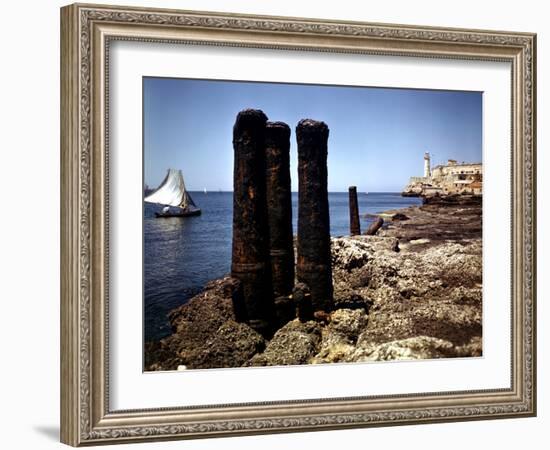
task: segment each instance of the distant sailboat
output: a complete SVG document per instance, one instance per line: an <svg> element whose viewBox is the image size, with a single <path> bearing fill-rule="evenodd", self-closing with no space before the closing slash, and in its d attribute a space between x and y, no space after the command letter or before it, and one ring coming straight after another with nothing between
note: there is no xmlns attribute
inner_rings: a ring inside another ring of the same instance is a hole
<svg viewBox="0 0 550 450"><path fill-rule="evenodd" d="M144 199L145 202L158 204L164 206L163 211L155 213L156 217L181 217L196 216L201 214L201 210L196 205L190 195L186 190L181 170L168 169L166 177L157 189Z"/></svg>

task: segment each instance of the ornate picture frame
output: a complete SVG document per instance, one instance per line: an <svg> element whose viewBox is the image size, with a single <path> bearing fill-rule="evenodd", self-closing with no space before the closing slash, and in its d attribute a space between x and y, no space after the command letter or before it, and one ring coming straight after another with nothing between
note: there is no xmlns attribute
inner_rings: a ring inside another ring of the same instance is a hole
<svg viewBox="0 0 550 450"><path fill-rule="evenodd" d="M536 35L529 33L439 28L235 14L75 4L61 8L61 441L73 446L159 440L334 429L375 426L534 416L536 412L536 246L536 157ZM481 61L500 61L511 63L512 132L511 235L511 385L507 388L382 396L321 399L114 411L109 405L109 269L108 209L109 157L108 65L110 44L117 40L273 49Z"/></svg>

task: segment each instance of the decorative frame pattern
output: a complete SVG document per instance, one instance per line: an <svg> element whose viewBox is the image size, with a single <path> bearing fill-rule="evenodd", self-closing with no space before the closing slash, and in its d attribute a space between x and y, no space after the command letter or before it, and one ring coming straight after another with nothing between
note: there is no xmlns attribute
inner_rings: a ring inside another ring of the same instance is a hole
<svg viewBox="0 0 550 450"><path fill-rule="evenodd" d="M536 133L535 129L536 39L535 34L406 26L289 18L75 4L61 9L61 186L61 275L61 441L74 446L146 440L207 437L446 421L528 416L536 415L535 262L536 224L535 159ZM512 365L512 385L510 389L380 397L281 402L159 410L111 412L108 406L108 301L107 297L108 215L108 115L107 104L109 44L113 39L317 51L505 61L512 63Z"/></svg>

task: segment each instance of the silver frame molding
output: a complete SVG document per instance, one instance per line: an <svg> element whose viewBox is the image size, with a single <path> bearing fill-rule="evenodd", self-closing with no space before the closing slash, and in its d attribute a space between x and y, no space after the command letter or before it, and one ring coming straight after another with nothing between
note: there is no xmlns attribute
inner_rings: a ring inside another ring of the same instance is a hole
<svg viewBox="0 0 550 450"><path fill-rule="evenodd" d="M74 446L173 439L306 431L359 427L534 416L536 412L536 291L536 185L535 159L536 141L536 34L527 33L441 28L218 13L75 4L61 8L61 441ZM311 400L150 410L110 411L108 394L108 232L108 69L109 43L114 40L127 40L332 52L478 60L507 61L512 66L512 186L512 351L511 360L512 382L510 389Z"/></svg>

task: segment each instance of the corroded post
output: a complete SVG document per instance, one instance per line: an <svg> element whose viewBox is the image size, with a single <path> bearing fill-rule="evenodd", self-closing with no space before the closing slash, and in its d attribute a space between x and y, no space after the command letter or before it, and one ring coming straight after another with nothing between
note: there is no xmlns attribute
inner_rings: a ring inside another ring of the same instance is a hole
<svg viewBox="0 0 550 450"><path fill-rule="evenodd" d="M356 186L349 186L349 203L350 225L350 235L361 235L360 226L359 215L357 194L357 190Z"/></svg>
<svg viewBox="0 0 550 450"><path fill-rule="evenodd" d="M384 223L384 221L382 217L378 217L375 221L371 223L371 224L365 233L365 235L375 235L382 226Z"/></svg>
<svg viewBox="0 0 550 450"><path fill-rule="evenodd" d="M311 292L308 286L304 283L298 282L295 286L293 290L293 302L295 306L297 315L300 321L304 322L309 321L314 319L314 314L313 307L311 301Z"/></svg>
<svg viewBox="0 0 550 450"><path fill-rule="evenodd" d="M265 149L266 163L266 190L270 247L270 255L273 289L275 298L291 294L294 283L294 259L292 217L290 168L290 129L287 124L280 122L268 122L266 126L266 145Z"/></svg>
<svg viewBox="0 0 550 450"><path fill-rule="evenodd" d="M265 186L265 127L267 119L263 111L248 109L240 112L237 116L233 131L234 163L233 225L232 260L231 272L233 277L241 280L243 301L247 320L251 327L265 335L270 333L270 323L273 319L273 302L269 258L269 242Z"/></svg>
<svg viewBox="0 0 550 450"><path fill-rule="evenodd" d="M298 213L297 276L298 281L308 284L311 293L311 301L314 311L321 310L329 311L333 304L333 294L330 243L330 230L327 179L327 145L329 130L325 123L307 119L299 121L296 130L298 149L299 203Z"/></svg>

